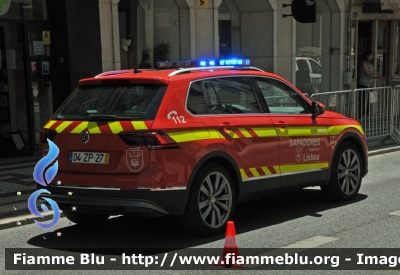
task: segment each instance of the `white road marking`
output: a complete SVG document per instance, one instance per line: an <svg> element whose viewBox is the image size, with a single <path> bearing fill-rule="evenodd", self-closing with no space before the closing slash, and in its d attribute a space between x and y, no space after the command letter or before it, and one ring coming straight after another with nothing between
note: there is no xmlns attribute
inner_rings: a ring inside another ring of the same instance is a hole
<svg viewBox="0 0 400 275"><path fill-rule="evenodd" d="M400 210L398 211L397 211L389 213L389 215L391 215L400 216Z"/></svg>
<svg viewBox="0 0 400 275"><path fill-rule="evenodd" d="M20 166L25 166L32 165L32 169L34 168L37 163L36 160L35 162L31 162L21 163L9 165L1 165L1 168L4 169L16 169L18 170Z"/></svg>
<svg viewBox="0 0 400 275"><path fill-rule="evenodd" d="M327 237L321 236L317 236L301 241L297 242L287 246L280 248L304 248L304 250L317 247L322 245L325 244L338 240L338 238Z"/></svg>
<svg viewBox="0 0 400 275"><path fill-rule="evenodd" d="M11 179L15 177L13 176L2 176L1 178L0 176L0 181L8 179Z"/></svg>
<svg viewBox="0 0 400 275"><path fill-rule="evenodd" d="M313 248L338 240L339 238L326 237L322 236L316 236L311 238L294 243L277 249L272 250L262 254L259 254L258 257L265 256L284 256L286 252L286 254L290 255L304 251ZM250 265L253 267L256 266L259 266L259 264Z"/></svg>

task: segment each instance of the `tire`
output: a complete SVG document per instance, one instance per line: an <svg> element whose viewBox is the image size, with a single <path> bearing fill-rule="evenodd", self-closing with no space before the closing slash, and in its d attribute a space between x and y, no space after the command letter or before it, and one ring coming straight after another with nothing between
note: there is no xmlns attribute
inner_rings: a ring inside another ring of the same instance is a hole
<svg viewBox="0 0 400 275"><path fill-rule="evenodd" d="M209 236L217 234L225 230L227 221L233 217L236 201L235 190L231 176L224 167L214 163L210 163L201 168L195 176L191 187L187 204L184 215L179 217L181 224L189 233L201 236Z"/></svg>
<svg viewBox="0 0 400 275"><path fill-rule="evenodd" d="M65 215L70 221L80 225L89 225L98 224L107 220L110 216L105 214L96 214L79 212L73 211L69 209L64 209L62 210Z"/></svg>
<svg viewBox="0 0 400 275"><path fill-rule="evenodd" d="M344 201L352 199L357 195L361 186L363 169L360 154L356 146L346 141L339 149L334 157L332 166L331 175L328 185L322 186L321 187L322 192L330 199L337 201Z"/></svg>

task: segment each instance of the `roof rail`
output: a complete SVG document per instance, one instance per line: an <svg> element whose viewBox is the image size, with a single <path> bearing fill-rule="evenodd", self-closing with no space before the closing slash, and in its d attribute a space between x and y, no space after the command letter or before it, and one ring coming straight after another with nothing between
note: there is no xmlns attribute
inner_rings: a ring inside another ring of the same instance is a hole
<svg viewBox="0 0 400 275"><path fill-rule="evenodd" d="M117 75L131 73L133 72L133 69L129 69L131 70L120 70L110 71L104 72L100 74L95 76L95 78L106 76Z"/></svg>
<svg viewBox="0 0 400 275"><path fill-rule="evenodd" d="M260 69L255 67L245 66L210 66L206 67L197 67L178 69L168 75L171 76L172 76L187 72L204 70L208 70L225 69L229 69L248 70L254 70L264 72L264 71Z"/></svg>
<svg viewBox="0 0 400 275"><path fill-rule="evenodd" d="M155 69L139 69L136 68L132 69L127 69L121 70L107 71L97 75L94 77L97 78L107 76L119 75L123 74L136 73L134 74L139 73L143 71L155 71Z"/></svg>

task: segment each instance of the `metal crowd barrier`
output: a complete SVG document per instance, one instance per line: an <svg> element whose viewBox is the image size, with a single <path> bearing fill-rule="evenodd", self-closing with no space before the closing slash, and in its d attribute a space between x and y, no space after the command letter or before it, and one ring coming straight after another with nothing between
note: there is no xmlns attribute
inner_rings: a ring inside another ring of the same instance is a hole
<svg viewBox="0 0 400 275"><path fill-rule="evenodd" d="M392 97L393 91L392 87L387 86L385 87L380 87L361 89L355 89L354 92L357 106L355 119L359 121L365 133L367 139L369 139L389 136L392 132Z"/></svg>
<svg viewBox="0 0 400 275"><path fill-rule="evenodd" d="M382 142L386 141L387 137L392 137L396 142L400 144L400 85L397 85L393 88L389 86L361 89L338 91L312 94L310 99L316 100L324 104L328 110L340 113L348 117L350 117L359 121L365 133L366 139L384 138Z"/></svg>
<svg viewBox="0 0 400 275"><path fill-rule="evenodd" d="M319 93L321 89L320 90L321 82L321 78L319 77L314 78L308 77L296 77L296 86L303 92L309 94Z"/></svg>
<svg viewBox="0 0 400 275"><path fill-rule="evenodd" d="M400 113L400 85L396 85L393 90L392 99L392 107L391 111L392 115L392 130L391 135L394 140L399 144L400 144L400 117L399 119Z"/></svg>
<svg viewBox="0 0 400 275"><path fill-rule="evenodd" d="M374 86L376 87L380 87L391 86L394 90L394 88L396 85L400 85L400 78L398 77L374 77Z"/></svg>
<svg viewBox="0 0 400 275"><path fill-rule="evenodd" d="M348 117L354 118L354 105L355 103L354 98L354 94L352 90L346 90L342 91L338 91L319 93L312 94L310 98L314 101L314 99L324 104L327 110L337 112L342 114Z"/></svg>

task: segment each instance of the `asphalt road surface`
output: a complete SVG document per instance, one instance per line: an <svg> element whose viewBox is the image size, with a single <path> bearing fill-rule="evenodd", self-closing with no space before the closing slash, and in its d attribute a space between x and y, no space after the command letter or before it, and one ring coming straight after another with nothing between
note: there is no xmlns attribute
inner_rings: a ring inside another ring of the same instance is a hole
<svg viewBox="0 0 400 275"><path fill-rule="evenodd" d="M360 248L359 253L384 253L380 248L400 248L400 206L399 185L400 167L399 163L400 151L369 157L369 173L364 179L359 195L352 202L336 203L326 201L318 188L310 188L299 191L272 196L254 202L238 205L234 219L239 250L245 252L252 251L258 255L266 255L284 247L301 248L311 253L319 253L319 248ZM215 248L211 252L221 255L224 244L225 234L207 238L196 238L184 233L176 219L167 217L159 218L137 218L117 217L108 220L102 226L81 228L63 217L56 226L46 231L33 224L13 228L0 231L0 274L75 274L77 271L49 271L37 270L31 271L5 270L5 248L16 248L22 252L27 248L46 248L56 255L74 255L78 258L82 254L94 249L104 255L107 263L110 257L119 256L130 248L154 248L150 255L160 255L159 262L166 252L170 263L175 253L182 255L191 255L191 248ZM266 271L263 265L255 265L251 271L245 265L236 272L241 273L262 274L266 272L270 274L332 274L331 270L317 270L316 264L305 271L278 270ZM198 274L230 273L234 270L215 266L215 270L189 271ZM186 274L189 272L180 270L172 271L146 271L144 267L139 273L160 274ZM362 272L370 274L397 274L400 267L400 262L397 260L397 271L389 271L371 270ZM100 264L97 271L82 271L81 274L110 274L110 270L104 270ZM333 271L337 274L360 274L356 269L346 271ZM322 252L334 255L339 249L326 250ZM113 271L113 274L127 274L126 270ZM353 264L357 261L357 256L352 257ZM400 250L393 251L400 257ZM244 248L256 248L256 250L248 250Z"/></svg>

